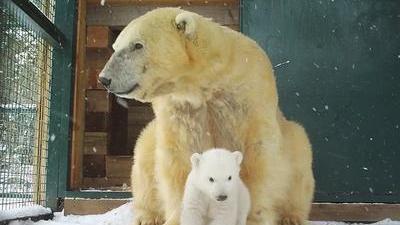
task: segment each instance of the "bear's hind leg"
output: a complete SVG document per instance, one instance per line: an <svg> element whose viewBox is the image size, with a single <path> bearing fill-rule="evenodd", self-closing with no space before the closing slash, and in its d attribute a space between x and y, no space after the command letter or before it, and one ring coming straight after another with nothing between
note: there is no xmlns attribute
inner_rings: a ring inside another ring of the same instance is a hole
<svg viewBox="0 0 400 225"><path fill-rule="evenodd" d="M305 131L301 126L293 122L287 121L284 124L283 133L285 137L285 147L284 151L286 151L288 157L292 168L292 172L289 189L287 195L286 194L287 199L281 203L281 207L279 207L280 221L280 225L306 225L311 207L314 191L314 181L312 169L312 157L311 146Z"/></svg>
<svg viewBox="0 0 400 225"><path fill-rule="evenodd" d="M159 200L154 177L155 144L155 122L153 121L145 128L136 143L134 155L134 161L131 176L133 200L134 216L133 225L160 225L164 223L163 214L161 210L161 201Z"/></svg>

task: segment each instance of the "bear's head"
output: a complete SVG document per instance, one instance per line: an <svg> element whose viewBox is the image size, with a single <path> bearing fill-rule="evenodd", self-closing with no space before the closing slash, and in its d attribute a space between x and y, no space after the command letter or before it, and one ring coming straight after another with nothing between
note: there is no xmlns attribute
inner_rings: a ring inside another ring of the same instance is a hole
<svg viewBox="0 0 400 225"><path fill-rule="evenodd" d="M214 31L207 30L221 30L219 26L211 21L196 14L176 8L160 8L149 12L128 24L119 35L113 45L114 52L99 76L99 81L111 92L120 97L146 102L150 102L157 97L169 94L174 94L185 97L188 92L192 94L204 89L202 80L210 79L205 77L213 74L215 70L219 58L224 58L219 54L220 48L208 47L212 45L219 45L218 41L210 42L201 37L216 36Z"/></svg>
<svg viewBox="0 0 400 225"><path fill-rule="evenodd" d="M239 174L240 170L240 165L243 157L241 152L237 151L233 152L223 149L211 149L201 154L195 153L191 156L192 170L195 177L195 183L198 188L212 199L219 201L224 201L232 196L238 184L240 178Z"/></svg>

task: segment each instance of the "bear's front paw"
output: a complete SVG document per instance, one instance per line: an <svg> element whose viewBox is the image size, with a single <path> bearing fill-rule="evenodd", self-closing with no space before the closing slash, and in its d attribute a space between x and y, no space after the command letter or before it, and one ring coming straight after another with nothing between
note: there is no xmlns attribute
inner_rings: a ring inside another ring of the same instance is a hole
<svg viewBox="0 0 400 225"><path fill-rule="evenodd" d="M306 222L301 219L300 217L293 215L292 216L288 216L281 219L280 225L306 225Z"/></svg>
<svg viewBox="0 0 400 225"><path fill-rule="evenodd" d="M164 219L159 216L151 215L153 214L141 213L135 212L135 215L133 221L133 225L161 225L165 222Z"/></svg>

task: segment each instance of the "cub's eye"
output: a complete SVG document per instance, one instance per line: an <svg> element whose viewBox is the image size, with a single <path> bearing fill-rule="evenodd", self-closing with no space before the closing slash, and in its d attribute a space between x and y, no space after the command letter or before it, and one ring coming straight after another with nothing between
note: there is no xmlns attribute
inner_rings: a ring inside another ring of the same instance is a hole
<svg viewBox="0 0 400 225"><path fill-rule="evenodd" d="M211 177L210 176L209 180L212 184L214 181L215 180Z"/></svg>
<svg viewBox="0 0 400 225"><path fill-rule="evenodd" d="M133 46L133 50L138 50L143 48L143 44L139 43L135 43Z"/></svg>
<svg viewBox="0 0 400 225"><path fill-rule="evenodd" d="M228 178L229 182L232 178L230 175Z"/></svg>

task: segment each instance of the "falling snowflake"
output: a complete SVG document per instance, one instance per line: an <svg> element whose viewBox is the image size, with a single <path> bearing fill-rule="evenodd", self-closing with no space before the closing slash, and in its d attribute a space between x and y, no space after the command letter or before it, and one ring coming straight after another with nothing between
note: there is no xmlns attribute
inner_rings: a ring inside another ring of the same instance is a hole
<svg viewBox="0 0 400 225"><path fill-rule="evenodd" d="M50 137L50 141L52 142L56 139L56 135L54 134L53 133Z"/></svg>

